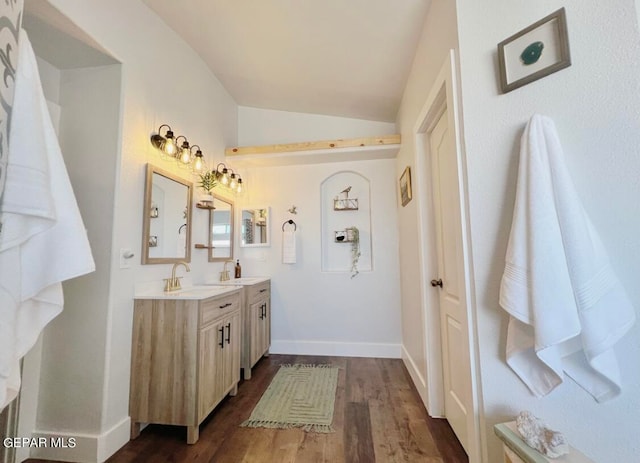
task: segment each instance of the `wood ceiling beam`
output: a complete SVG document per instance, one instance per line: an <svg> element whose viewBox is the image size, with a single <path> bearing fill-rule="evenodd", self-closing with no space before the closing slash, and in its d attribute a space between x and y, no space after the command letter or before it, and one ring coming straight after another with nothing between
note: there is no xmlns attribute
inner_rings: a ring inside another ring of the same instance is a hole
<svg viewBox="0 0 640 463"><path fill-rule="evenodd" d="M231 156L254 154L267 154L319 150L329 150L335 148L344 148L357 147L378 146L400 144L401 140L400 134L395 134L376 137L371 137L347 139L342 139L294 143L255 146L233 147L225 148L225 156Z"/></svg>

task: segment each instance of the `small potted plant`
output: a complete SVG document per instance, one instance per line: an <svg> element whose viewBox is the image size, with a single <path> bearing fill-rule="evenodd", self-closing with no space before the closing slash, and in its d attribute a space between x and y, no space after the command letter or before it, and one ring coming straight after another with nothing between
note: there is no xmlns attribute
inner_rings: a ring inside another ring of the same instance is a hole
<svg viewBox="0 0 640 463"><path fill-rule="evenodd" d="M214 199L212 195L212 191L217 185L217 180L216 173L212 171L208 171L199 175L200 179L198 185L204 193L204 194L200 196L200 202L206 205L212 205Z"/></svg>

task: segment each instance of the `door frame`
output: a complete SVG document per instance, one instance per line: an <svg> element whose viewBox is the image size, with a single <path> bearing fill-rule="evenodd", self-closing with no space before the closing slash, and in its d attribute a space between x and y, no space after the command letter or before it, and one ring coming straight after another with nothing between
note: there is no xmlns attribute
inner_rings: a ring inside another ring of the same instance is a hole
<svg viewBox="0 0 640 463"><path fill-rule="evenodd" d="M418 202L419 252L420 258L421 302L424 323L426 368L427 408L431 416L444 416L444 395L442 353L440 329L440 311L438 295L430 286L429 282L437 272L437 258L435 238L435 214L431 198L432 175L428 139L431 132L443 113L447 111L449 128L453 131L458 168L458 182L461 214L463 269L466 283L464 291L467 310L467 329L469 340L469 353L471 372L471 414L473 418L473 430L469 430L469 463L478 463L482 461L481 426L481 388L477 336L475 293L471 255L470 228L468 204L466 162L461 134L455 50L451 49L448 53L414 125L416 190Z"/></svg>

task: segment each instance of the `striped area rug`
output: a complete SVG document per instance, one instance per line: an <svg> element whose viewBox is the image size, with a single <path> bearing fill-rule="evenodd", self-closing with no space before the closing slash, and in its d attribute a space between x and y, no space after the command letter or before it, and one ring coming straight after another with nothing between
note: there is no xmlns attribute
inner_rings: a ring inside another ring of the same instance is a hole
<svg viewBox="0 0 640 463"><path fill-rule="evenodd" d="M281 367L249 417L241 426L284 429L293 428L300 428L308 432L326 433L333 432L332 425L339 368L328 365L292 365Z"/></svg>

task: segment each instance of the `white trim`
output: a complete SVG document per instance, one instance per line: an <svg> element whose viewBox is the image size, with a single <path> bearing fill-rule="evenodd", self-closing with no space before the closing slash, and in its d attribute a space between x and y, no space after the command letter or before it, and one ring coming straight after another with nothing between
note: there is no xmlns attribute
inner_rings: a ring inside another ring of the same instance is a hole
<svg viewBox="0 0 640 463"><path fill-rule="evenodd" d="M465 295L467 311L472 398L473 428L468 431L469 441L469 463L478 463L482 461L480 388L476 322L475 317L475 296L471 260L470 227L468 213L468 202L466 164L461 133L459 109L455 51L451 49L417 118L414 127L415 146L414 161L416 166L418 206L419 236L434 236L429 228L432 223L432 215L431 206L424 199L432 196L421 190L431 184L431 179L426 177L427 167L423 155L427 149L423 139L443 113L443 108L448 109L448 125L454 130L455 144L460 179L459 192L461 210L462 238L466 287ZM442 377L442 351L439 337L431 327L440 325L439 306L433 302L427 283L431 277L428 275L433 259L432 244L421 239L419 244L420 248L420 259L422 308L425 322L425 343L427 367L427 395L429 399L428 410L444 410L444 403Z"/></svg>
<svg viewBox="0 0 640 463"><path fill-rule="evenodd" d="M270 347L269 352L275 354L304 355L335 356L360 357L389 358L396 358L400 359L402 355L400 344L374 343L358 343L323 341L305 341L273 340Z"/></svg>
<svg viewBox="0 0 640 463"><path fill-rule="evenodd" d="M126 417L119 423L101 435L38 430L33 433L33 439L43 439L48 445L31 447L30 458L71 462L102 463L128 442L130 438L130 417ZM54 447L50 444L55 441L64 443L65 447Z"/></svg>
<svg viewBox="0 0 640 463"><path fill-rule="evenodd" d="M402 359L421 399L430 417L441 418L444 416L443 411L437 410L431 410L429 407L429 392L425 378L421 375L414 360L404 346L402 346Z"/></svg>
<svg viewBox="0 0 640 463"><path fill-rule="evenodd" d="M131 421L129 416L127 416L106 432L99 436L98 443L98 462L102 462L106 460L110 457L126 444L130 441L131 431Z"/></svg>

